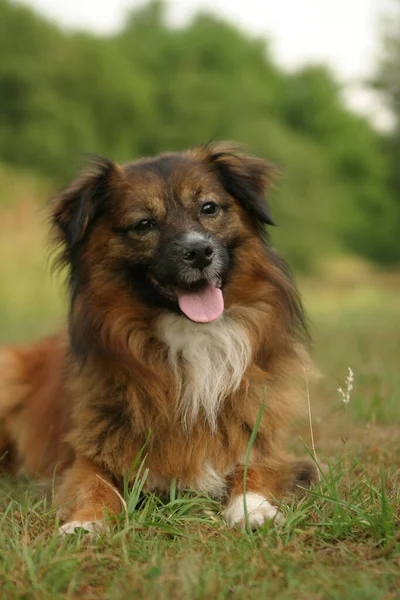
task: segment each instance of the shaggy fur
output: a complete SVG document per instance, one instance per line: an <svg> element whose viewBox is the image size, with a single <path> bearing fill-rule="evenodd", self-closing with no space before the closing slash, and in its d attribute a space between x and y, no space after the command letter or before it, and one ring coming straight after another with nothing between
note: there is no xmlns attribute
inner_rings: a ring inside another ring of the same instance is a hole
<svg viewBox="0 0 400 600"><path fill-rule="evenodd" d="M168 359L171 365L180 397L179 407L184 425L190 430L202 411L212 430L217 431L217 419L221 402L238 389L251 358L251 342L244 327L226 314L214 323L204 324L194 323L188 320L183 321L179 315L162 315L157 324L157 331L160 338L168 346Z"/></svg>
<svg viewBox="0 0 400 600"><path fill-rule="evenodd" d="M119 166L99 158L92 167L51 202L54 243L59 248L58 263L68 267L70 298L69 333L51 337L31 346L4 348L0 354L0 452L7 453L8 467L41 477L60 474L57 496L64 533L73 533L76 523L86 523L89 531L101 530L104 513L119 513L121 501L108 484L118 488L146 442L147 489L167 491L174 477L180 488L199 489L226 501L226 522L233 526L243 523L243 472L246 449L264 397L265 409L251 455L247 478L250 522L256 527L279 513L270 503L300 480L303 485L312 479L312 469L307 463L294 461L285 451L287 432L299 408L299 378L308 367L306 328L299 296L284 264L270 248L264 226L273 223L263 198L273 171L263 160L237 153L231 145L212 144L179 154L168 154ZM193 323L180 310L173 290L193 290L209 284L221 286L225 303L224 313L212 323ZM214 258L210 267L196 269L181 260L182 244L193 244L205 239Z"/></svg>

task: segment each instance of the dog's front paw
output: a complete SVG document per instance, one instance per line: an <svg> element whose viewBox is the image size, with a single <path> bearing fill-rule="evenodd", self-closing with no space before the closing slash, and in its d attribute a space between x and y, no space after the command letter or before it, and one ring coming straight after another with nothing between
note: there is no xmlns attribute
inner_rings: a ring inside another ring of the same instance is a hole
<svg viewBox="0 0 400 600"><path fill-rule="evenodd" d="M93 521L71 521L64 524L59 528L59 534L62 536L68 535L72 535L78 533L81 529L86 534L88 534L93 537L98 537L102 534L108 532L108 528L107 524L103 521L99 520Z"/></svg>
<svg viewBox="0 0 400 600"><path fill-rule="evenodd" d="M252 529L260 528L268 519L277 523L282 523L284 519L283 514L275 507L271 505L267 499L263 496L255 493L250 492L246 494L246 502L249 524ZM224 517L226 522L229 527L245 527L246 523L244 503L244 495L238 495L231 500L224 512Z"/></svg>

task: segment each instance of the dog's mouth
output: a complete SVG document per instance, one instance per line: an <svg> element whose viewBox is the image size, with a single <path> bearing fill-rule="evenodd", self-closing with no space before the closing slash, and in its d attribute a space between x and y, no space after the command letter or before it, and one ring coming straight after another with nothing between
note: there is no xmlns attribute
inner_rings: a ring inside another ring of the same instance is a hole
<svg viewBox="0 0 400 600"><path fill-rule="evenodd" d="M164 286L150 274L149 278L152 285L161 295L178 305L183 314L191 320L198 323L206 323L213 322L221 316L224 310L224 302L220 280L212 282L204 280L191 285L190 289L186 289L170 286Z"/></svg>

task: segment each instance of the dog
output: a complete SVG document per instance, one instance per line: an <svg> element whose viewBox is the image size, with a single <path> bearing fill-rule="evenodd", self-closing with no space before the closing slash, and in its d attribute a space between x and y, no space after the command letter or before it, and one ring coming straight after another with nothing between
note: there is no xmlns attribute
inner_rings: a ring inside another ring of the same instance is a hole
<svg viewBox="0 0 400 600"><path fill-rule="evenodd" d="M223 514L228 527L244 527L246 502L249 526L256 529L270 519L280 521L279 498L299 482L307 486L314 478L313 464L292 458L286 451L288 432L301 403L304 373L309 367L307 326L299 294L286 266L271 247L266 229L273 224L265 197L275 169L264 160L246 154L230 143L214 142L180 153L167 153L122 165L97 157L83 174L50 202L52 238L56 248L56 263L68 272L69 307L68 332L61 332L29 346L3 348L0 352L0 453L5 454L4 467L43 478L57 476L56 500L62 534L73 533L78 526L95 533L107 527L106 515L119 515L122 507L119 495L124 477L136 477L135 460L143 448L148 475L144 489L167 493L174 478L180 489L200 491L226 503ZM246 454L255 425L258 429L247 463ZM243 495L245 467L247 471L245 503Z"/></svg>

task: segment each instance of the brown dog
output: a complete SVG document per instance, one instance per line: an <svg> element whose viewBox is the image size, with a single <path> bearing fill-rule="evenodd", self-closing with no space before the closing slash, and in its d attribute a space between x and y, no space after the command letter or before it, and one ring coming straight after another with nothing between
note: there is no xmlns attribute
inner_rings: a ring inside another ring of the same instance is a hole
<svg viewBox="0 0 400 600"><path fill-rule="evenodd" d="M252 527L281 515L271 503L299 478L304 482L312 476L312 468L303 461L295 462L284 451L285 438L298 404L299 381L308 360L304 345L306 333L301 303L284 265L270 249L264 227L272 223L264 199L272 168L262 160L235 152L232 146L214 143L185 152L142 159L121 167L103 158L52 201L51 210L55 239L60 248L59 263L68 267L70 296L69 335L57 335L29 347L3 349L0 354L0 453L9 450L9 462L32 475L51 476L56 469L62 478L57 493L63 532L73 532L78 523L93 531L101 527L104 513L120 513L121 503L113 488L120 488L123 476L129 472L141 448L146 444L147 490L167 491L174 477L180 488L195 489L226 500L225 519L230 526L244 523L243 472L247 446L265 396L265 407L248 465L246 502Z"/></svg>

